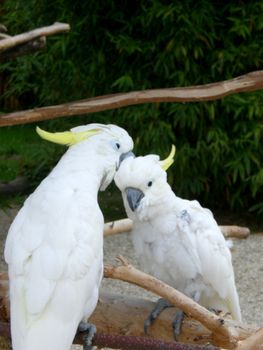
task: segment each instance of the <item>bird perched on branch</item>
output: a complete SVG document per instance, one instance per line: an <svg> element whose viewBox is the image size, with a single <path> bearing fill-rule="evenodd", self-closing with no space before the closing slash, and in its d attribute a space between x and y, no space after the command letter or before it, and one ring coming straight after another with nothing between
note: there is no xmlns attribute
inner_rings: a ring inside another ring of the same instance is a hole
<svg viewBox="0 0 263 350"><path fill-rule="evenodd" d="M86 321L97 305L99 287L103 272L103 216L97 202L98 191L106 188L112 180L121 160L130 154L134 142L125 130L114 125L91 124L74 128L67 132L59 133L49 133L38 128L37 131L41 138L70 147L55 167L25 202L11 226L7 238L5 249L5 258L8 265L10 285L12 346L14 350L69 350L80 323L82 330L90 330L91 336L95 330ZM89 349L90 338L86 337L84 349Z"/></svg>
<svg viewBox="0 0 263 350"><path fill-rule="evenodd" d="M126 159L121 165L115 176L115 183L122 193L123 200L127 215L133 222L132 238L135 250L146 271L182 292L204 306L208 308L230 312L234 319L241 321L241 315L238 296L235 283L230 250L210 210L203 208L197 200L189 201L176 196L167 182L167 176L166 171L173 162L175 147L173 146L170 156L165 161L160 161L158 156L154 155ZM145 323L145 330L164 308L169 306L164 300L160 301ZM177 314L173 324L175 336L180 332L180 321L183 317L182 312Z"/></svg>

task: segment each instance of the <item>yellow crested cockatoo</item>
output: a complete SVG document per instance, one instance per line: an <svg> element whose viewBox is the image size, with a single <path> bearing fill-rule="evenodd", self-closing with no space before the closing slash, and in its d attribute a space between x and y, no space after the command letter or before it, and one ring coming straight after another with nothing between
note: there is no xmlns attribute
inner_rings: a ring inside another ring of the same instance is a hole
<svg viewBox="0 0 263 350"><path fill-rule="evenodd" d="M159 156L153 155L134 158L127 158L121 165L115 176L115 183L122 193L123 200L127 215L133 222L132 238L135 250L145 270L193 299L208 308L230 312L234 319L241 321L241 315L238 296L236 288L230 250L227 243L216 222L210 210L204 208L195 200L187 200L177 197L167 182L167 176L166 171L173 162L175 147L173 146L170 156L164 161L159 161ZM144 325L146 330L153 320L157 317L161 310L169 305L162 302L149 317ZM175 336L180 332L180 327L175 320Z"/></svg>
<svg viewBox="0 0 263 350"><path fill-rule="evenodd" d="M8 265L10 282L11 326L12 344L14 350L70 350L79 323L85 330L85 323L97 304L99 288L103 273L103 231L104 219L97 200L98 191L106 188L111 182L122 159L128 156L133 147L133 141L125 130L115 125L91 124L74 128L67 132L52 134L37 128L38 134L44 139L70 147L51 172L28 198L14 220L8 233L5 249L5 259ZM87 340L86 349L90 348Z"/></svg>

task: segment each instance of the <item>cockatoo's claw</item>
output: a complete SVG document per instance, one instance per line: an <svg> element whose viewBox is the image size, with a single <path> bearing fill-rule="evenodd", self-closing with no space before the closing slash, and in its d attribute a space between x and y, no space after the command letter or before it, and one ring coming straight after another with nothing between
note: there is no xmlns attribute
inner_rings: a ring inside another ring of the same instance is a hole
<svg viewBox="0 0 263 350"><path fill-rule="evenodd" d="M181 333L182 323L184 319L184 312L180 310L177 310L176 313L175 317L172 323L173 332L174 336L174 339L177 341L180 334Z"/></svg>
<svg viewBox="0 0 263 350"><path fill-rule="evenodd" d="M221 311L211 307L208 307L207 310L215 314L216 315L220 315Z"/></svg>
<svg viewBox="0 0 263 350"><path fill-rule="evenodd" d="M86 333L83 337L83 350L91 350L93 349L92 342L93 338L96 333L96 326L88 322L81 322L78 328L80 332L84 332Z"/></svg>
<svg viewBox="0 0 263 350"><path fill-rule="evenodd" d="M166 300L162 298L159 298L154 308L151 312L146 320L145 319L144 326L144 330L145 334L147 334L149 328L156 319L160 314L160 313L168 307L175 307Z"/></svg>

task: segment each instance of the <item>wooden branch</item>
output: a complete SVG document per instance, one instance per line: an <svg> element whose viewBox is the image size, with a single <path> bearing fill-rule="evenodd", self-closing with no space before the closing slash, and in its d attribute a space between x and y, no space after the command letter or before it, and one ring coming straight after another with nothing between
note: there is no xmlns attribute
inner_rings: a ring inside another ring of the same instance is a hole
<svg viewBox="0 0 263 350"><path fill-rule="evenodd" d="M222 226L219 226L222 232L226 238L230 237L243 239L247 238L250 234L250 230L248 227L244 227L232 225L224 226L220 225Z"/></svg>
<svg viewBox="0 0 263 350"><path fill-rule="evenodd" d="M98 304L95 311L89 320L96 325L99 334L134 336L141 337L145 336L143 326L145 320L154 306L154 302L137 297L124 295L113 294L101 290ZM181 332L178 340L182 343L190 343L195 345L204 345L208 343L227 348L228 342L223 338L216 339L211 332L197 321L187 316L185 316ZM150 328L148 332L148 336L154 339L158 339L171 342L173 337L171 322L175 314L175 309L169 308L162 313ZM0 274L0 337L10 337L9 322L8 276L5 271ZM247 338L256 332L256 328L240 324L235 321L228 319L228 324L235 329L239 339L242 340ZM82 335L78 334L75 339L74 343L82 343ZM116 345L119 339L115 339Z"/></svg>
<svg viewBox="0 0 263 350"><path fill-rule="evenodd" d="M0 54L0 61L4 61L11 60L15 59L20 56L30 54L45 48L46 46L46 37L43 36L28 42L27 43L16 46Z"/></svg>
<svg viewBox="0 0 263 350"><path fill-rule="evenodd" d="M8 38L0 40L0 53L15 47L15 46L19 45L24 44L27 42L43 36L48 36L63 32L67 32L70 30L70 26L68 24L62 23L55 23L52 25L40 28Z"/></svg>
<svg viewBox="0 0 263 350"><path fill-rule="evenodd" d="M213 333L213 338L220 342L220 338L225 340L227 343L227 348L231 349L235 347L239 338L239 335L236 329L227 324L227 320L215 315L183 294L157 279L143 272L138 270L128 263L123 257L118 257L122 264L123 265L115 267L111 266L106 266L104 270L104 276L110 278L118 279L135 284L152 292L164 298L187 314L201 323Z"/></svg>
<svg viewBox="0 0 263 350"><path fill-rule="evenodd" d="M135 105L147 103L166 102L191 102L215 100L236 93L245 92L249 92L263 89L263 70L252 72L232 79L209 84L178 88L156 89L109 95L106 95L58 105L33 109L25 111L16 112L0 116L0 126L4 126L28 123L44 120L52 119L60 117L79 115L113 109L131 105ZM1 44L4 40L0 41Z"/></svg>
<svg viewBox="0 0 263 350"><path fill-rule="evenodd" d="M124 218L126 219L122 219L110 222L104 224L104 236L105 236L122 233L129 232L132 230L133 224L132 220L128 218Z"/></svg>
<svg viewBox="0 0 263 350"><path fill-rule="evenodd" d="M105 222L104 229L104 235L106 236L110 235L123 233L131 231L133 227L133 223L131 219L127 218L123 219L122 219L106 223ZM245 227L237 226L233 225L223 226L219 225L219 227L226 238L232 237L239 238L246 238L249 236L250 232L249 228Z"/></svg>
<svg viewBox="0 0 263 350"><path fill-rule="evenodd" d="M100 296L98 304L95 311L89 320L96 325L99 333L116 334L138 336L145 336L144 331L144 322L154 307L155 303L151 301L137 297L124 295L112 294L104 290L100 292ZM222 337L219 342L209 330L197 321L187 315L184 319L181 332L177 340L182 343L189 343L197 345L204 345L208 343L226 348L229 343ZM172 321L175 316L175 308L168 308L162 313L149 329L148 336L158 339L169 341L173 341ZM240 340L245 339L255 333L256 328L241 324L229 319L228 324L235 329Z"/></svg>
<svg viewBox="0 0 263 350"><path fill-rule="evenodd" d="M256 333L252 335L248 338L243 341L240 341L236 349L237 350L263 350L263 328L260 328Z"/></svg>

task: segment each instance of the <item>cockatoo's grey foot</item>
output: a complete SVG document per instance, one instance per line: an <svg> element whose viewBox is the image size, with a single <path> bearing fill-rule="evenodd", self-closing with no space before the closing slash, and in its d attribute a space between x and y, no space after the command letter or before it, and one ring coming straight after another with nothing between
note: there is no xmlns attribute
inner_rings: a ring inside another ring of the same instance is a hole
<svg viewBox="0 0 263 350"><path fill-rule="evenodd" d="M88 322L81 322L78 328L80 332L84 332L86 333L83 337L83 350L91 350L93 349L92 342L94 336L96 332L96 326Z"/></svg>
<svg viewBox="0 0 263 350"><path fill-rule="evenodd" d="M177 342L179 336L181 332L182 325L184 318L184 312L180 310L177 310L175 316L175 318L173 320L172 325L174 337L174 338Z"/></svg>
<svg viewBox="0 0 263 350"><path fill-rule="evenodd" d="M154 308L151 312L146 320L145 319L144 326L144 330L145 334L147 334L149 328L156 319L160 314L162 311L169 307L175 307L166 300L162 298L159 298Z"/></svg>

